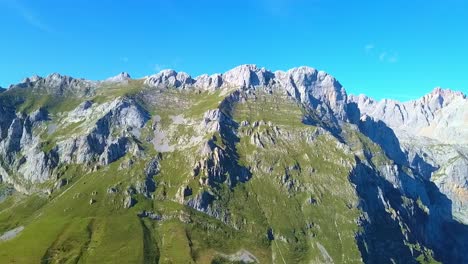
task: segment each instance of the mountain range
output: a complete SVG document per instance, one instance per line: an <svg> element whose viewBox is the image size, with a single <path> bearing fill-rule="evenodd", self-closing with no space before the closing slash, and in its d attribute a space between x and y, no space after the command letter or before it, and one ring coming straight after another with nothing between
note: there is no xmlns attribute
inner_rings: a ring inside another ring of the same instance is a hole
<svg viewBox="0 0 468 264"><path fill-rule="evenodd" d="M377 101L364 95L349 95L333 76L309 67L274 72L252 65L241 65L223 74L203 75L193 78L187 73L167 70L139 79L133 79L126 72L99 82L53 74L46 77L33 76L7 89L0 89L0 263L358 263L468 263L468 105L468 100L463 93L439 88L416 100L405 102L385 99Z"/></svg>

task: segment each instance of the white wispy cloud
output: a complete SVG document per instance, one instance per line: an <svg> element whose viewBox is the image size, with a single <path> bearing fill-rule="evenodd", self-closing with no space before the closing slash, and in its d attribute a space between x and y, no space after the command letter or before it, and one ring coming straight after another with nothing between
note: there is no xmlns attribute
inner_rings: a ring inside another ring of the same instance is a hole
<svg viewBox="0 0 468 264"><path fill-rule="evenodd" d="M33 27L44 32L50 33L53 32L52 28L48 25L39 19L37 15L29 8L20 1L18 0L0 0L0 4L3 4L9 7L27 23Z"/></svg>
<svg viewBox="0 0 468 264"><path fill-rule="evenodd" d="M366 46L364 47L366 52L368 52L368 53L372 51L375 47L373 44L366 44L368 45L364 45Z"/></svg>
<svg viewBox="0 0 468 264"><path fill-rule="evenodd" d="M381 54L380 52L379 59L379 60L383 62L383 60L384 62L387 55L387 53L386 52L382 52Z"/></svg>
<svg viewBox="0 0 468 264"><path fill-rule="evenodd" d="M399 56L397 52L389 50L383 49L381 49L377 47L373 44L368 44L364 46L364 49L367 55L372 57L376 57L380 62L385 63L397 63L399 60Z"/></svg>
<svg viewBox="0 0 468 264"><path fill-rule="evenodd" d="M391 52L383 51L385 52L381 52L379 56L379 59L381 62L394 63L398 62L398 54L395 52Z"/></svg>
<svg viewBox="0 0 468 264"><path fill-rule="evenodd" d="M166 63L157 63L152 65L153 70L156 72L160 72L161 70L168 69L174 69L178 68L182 61L182 58L181 58L177 56L171 61Z"/></svg>
<svg viewBox="0 0 468 264"><path fill-rule="evenodd" d="M392 55L387 58L387 62L391 63L395 63L398 62L398 55L397 53L393 53Z"/></svg>

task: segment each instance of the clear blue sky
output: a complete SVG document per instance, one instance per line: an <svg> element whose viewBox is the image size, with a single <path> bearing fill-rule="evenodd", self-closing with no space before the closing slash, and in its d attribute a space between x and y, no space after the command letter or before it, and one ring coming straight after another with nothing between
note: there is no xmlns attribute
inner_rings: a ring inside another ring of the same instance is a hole
<svg viewBox="0 0 468 264"><path fill-rule="evenodd" d="M193 76L205 73L223 72L240 64L250 63L273 70L284 69L305 65L329 72L343 84L349 93L364 93L377 98L414 99L439 86L468 92L468 0L396 0L392 1L330 0L231 0L227 1L187 0L76 0L0 0L0 85L5 87L33 74L45 76L53 72L91 79L103 79L125 70L135 77L149 75L163 68L171 68L187 72Z"/></svg>

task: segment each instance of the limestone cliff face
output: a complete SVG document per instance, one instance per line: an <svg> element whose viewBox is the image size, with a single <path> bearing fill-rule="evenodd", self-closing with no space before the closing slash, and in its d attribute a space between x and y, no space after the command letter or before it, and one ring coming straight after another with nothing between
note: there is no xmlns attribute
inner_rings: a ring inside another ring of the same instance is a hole
<svg viewBox="0 0 468 264"><path fill-rule="evenodd" d="M106 165L118 159L131 150L133 145L131 138L139 132L149 118L148 114L134 101L126 99L119 99L96 106L87 100L68 113L64 114L61 124L50 124L46 127L45 122L50 118L46 110L40 109L27 115L16 113L15 117L13 113L1 115L4 119L2 124L5 129L0 145L0 154L2 158L2 167L1 180L19 186L23 186L20 190L29 192L36 190L35 186L27 183L42 183L53 179L57 166L65 164L85 164L90 166L94 164ZM67 137L56 137L53 148L47 149L43 146L47 143L36 132L46 129L45 135L59 134L60 129L66 129L72 124L84 124L78 132ZM30 191L24 186L29 186Z"/></svg>
<svg viewBox="0 0 468 264"><path fill-rule="evenodd" d="M92 126L87 128L84 135L80 135L58 142L56 149L60 157L63 162L72 163L72 162L88 164L98 161L101 165L106 165L125 155L130 149L131 143L130 138L135 135L138 135L139 131L149 119L149 115L138 105L134 101L117 99L117 100L94 107L86 102L70 113L67 118L72 119L75 123L89 121Z"/></svg>
<svg viewBox="0 0 468 264"><path fill-rule="evenodd" d="M2 158L4 168L1 177L4 181L13 183L20 186L26 182L42 182L48 179L52 173L52 169L57 165L57 157L52 153L47 154L39 150L40 140L37 136L33 135L33 130L36 125L45 120L47 112L39 110L27 115L18 115L13 118L13 113L4 115L9 117L4 120L3 125L6 131L0 143L0 151ZM22 175L17 182L5 172L5 167L10 171L16 171Z"/></svg>

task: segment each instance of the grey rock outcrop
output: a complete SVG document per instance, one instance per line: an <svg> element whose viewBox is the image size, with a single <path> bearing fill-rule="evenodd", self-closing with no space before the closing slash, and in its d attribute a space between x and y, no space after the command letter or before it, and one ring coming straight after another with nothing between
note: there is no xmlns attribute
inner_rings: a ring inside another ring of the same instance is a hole
<svg viewBox="0 0 468 264"><path fill-rule="evenodd" d="M37 75L33 75L31 76L26 78L21 82L24 83L32 83L38 81L42 79L43 78Z"/></svg>
<svg viewBox="0 0 468 264"><path fill-rule="evenodd" d="M133 101L128 99L118 99L98 109L104 111L104 115L98 119L94 126L87 135L80 136L62 141L57 144L57 151L62 162L86 164L91 162L98 161L104 165L108 164L118 159L127 153L130 147L128 137L138 133L137 131L143 127L150 117L144 110ZM73 118L87 117L92 111L90 103L86 102L77 107L69 116Z"/></svg>
<svg viewBox="0 0 468 264"><path fill-rule="evenodd" d="M68 184L68 180L66 179L59 179L59 181L58 179L54 185L54 189L60 189L66 185Z"/></svg>
<svg viewBox="0 0 468 264"><path fill-rule="evenodd" d="M136 200L129 195L127 195L124 199L123 203L123 207L128 209L129 208L133 207L136 203Z"/></svg>
<svg viewBox="0 0 468 264"><path fill-rule="evenodd" d="M263 68L259 69L254 65L241 65L223 74L223 82L225 86L229 86L245 88L250 88L257 87L261 86L266 87L270 86L275 83L275 75L271 72Z"/></svg>
<svg viewBox="0 0 468 264"><path fill-rule="evenodd" d="M30 113L28 117L30 122L35 123L45 121L49 120L48 119L48 113L45 109L41 108L37 110L36 110L31 113Z"/></svg>
<svg viewBox="0 0 468 264"><path fill-rule="evenodd" d="M201 128L210 133L211 132L215 132L220 131L221 126L221 122L226 122L226 119L227 120L222 112L218 109L213 109L215 110L210 110L206 112L205 112L201 126Z"/></svg>
<svg viewBox="0 0 468 264"><path fill-rule="evenodd" d="M21 150L21 139L23 135L23 120L17 117L17 118L13 119L7 131L6 137L0 144L0 151L6 159L11 162L17 152Z"/></svg>
<svg viewBox="0 0 468 264"><path fill-rule="evenodd" d="M152 198L152 193L155 192L156 188L156 183L154 178L160 171L159 157L150 160L146 165L144 171L144 178L142 181L138 181L135 185L136 194L137 193L143 194L144 196L148 198Z"/></svg>
<svg viewBox="0 0 468 264"><path fill-rule="evenodd" d="M347 120L346 108L347 96L345 90L335 78L328 74L322 71L318 71L309 67L298 67L285 72L279 71L275 73L275 77L284 89L293 97L304 103L308 103L315 109L324 116L326 113L331 112L340 120Z"/></svg>
<svg viewBox="0 0 468 264"><path fill-rule="evenodd" d="M126 83L130 80L132 79L130 75L126 72L122 72L117 75L109 78L104 81L104 82L111 83Z"/></svg>
<svg viewBox="0 0 468 264"><path fill-rule="evenodd" d="M7 126L8 122L11 122L7 131L0 140L0 156L2 156L2 163L0 166L9 171L22 176L19 178L11 177L12 174L4 173L3 180L12 184L19 184L23 181L35 183L40 183L48 180L58 162L58 158L55 152L44 153L41 149L41 141L39 137L33 134L33 129L47 119L47 112L42 110L38 110L28 115L19 115L12 119L6 118L3 125Z"/></svg>
<svg viewBox="0 0 468 264"><path fill-rule="evenodd" d="M210 206L215 199L214 195L208 191L204 191L190 199L186 202L187 205L199 211L204 212L208 214L212 214L212 209Z"/></svg>
<svg viewBox="0 0 468 264"><path fill-rule="evenodd" d="M195 80L195 87L201 89L206 90L204 89L210 90L212 91L220 88L223 84L223 79L221 74L215 74L211 75L203 74L205 75L198 76Z"/></svg>

